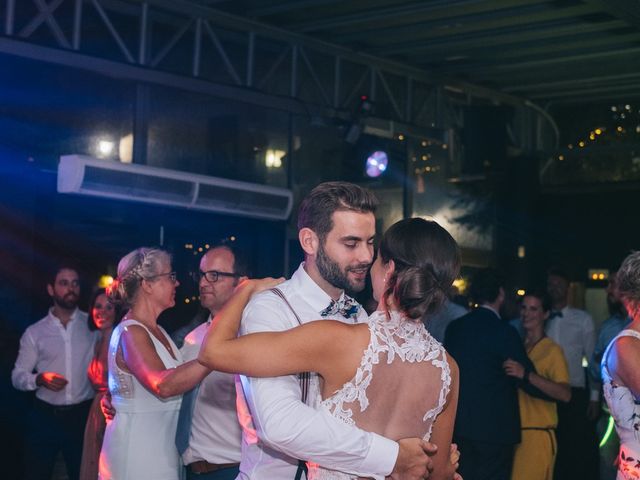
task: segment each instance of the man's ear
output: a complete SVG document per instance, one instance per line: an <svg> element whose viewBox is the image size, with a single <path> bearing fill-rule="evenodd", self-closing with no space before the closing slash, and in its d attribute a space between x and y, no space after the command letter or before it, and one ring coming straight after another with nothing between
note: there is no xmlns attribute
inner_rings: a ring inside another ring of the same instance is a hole
<svg viewBox="0 0 640 480"><path fill-rule="evenodd" d="M299 230L299 241L302 248L306 255L310 255L315 256L319 248L320 243L319 239L317 235L311 228L306 227Z"/></svg>
<svg viewBox="0 0 640 480"><path fill-rule="evenodd" d="M53 297L54 295L54 290L52 285L51 284L47 284L47 291L49 295L49 296Z"/></svg>
<svg viewBox="0 0 640 480"><path fill-rule="evenodd" d="M503 302L506 298L506 293L503 287L501 287L499 288L498 301Z"/></svg>

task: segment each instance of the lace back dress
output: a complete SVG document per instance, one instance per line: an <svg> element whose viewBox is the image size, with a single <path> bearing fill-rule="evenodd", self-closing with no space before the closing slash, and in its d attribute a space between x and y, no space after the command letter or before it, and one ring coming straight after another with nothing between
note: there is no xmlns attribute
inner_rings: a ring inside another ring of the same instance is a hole
<svg viewBox="0 0 640 480"><path fill-rule="evenodd" d="M604 396L613 418L620 441L620 448L618 460L618 469L617 480L635 480L640 479L640 403L636 401L631 391L624 386L616 384L609 372L607 362L610 350L617 339L626 335L640 340L640 333L634 330L626 329L619 333L609 344L602 358L601 368Z"/></svg>
<svg viewBox="0 0 640 480"><path fill-rule="evenodd" d="M430 438L434 421L445 405L451 382L450 371L445 350L426 330L422 322L405 319L399 312L391 312L389 319L383 312L375 312L369 319L370 340L354 377L330 397L322 401L322 407L344 422L395 440L408 437ZM347 474L322 468L315 464L309 464L309 480L358 478Z"/></svg>

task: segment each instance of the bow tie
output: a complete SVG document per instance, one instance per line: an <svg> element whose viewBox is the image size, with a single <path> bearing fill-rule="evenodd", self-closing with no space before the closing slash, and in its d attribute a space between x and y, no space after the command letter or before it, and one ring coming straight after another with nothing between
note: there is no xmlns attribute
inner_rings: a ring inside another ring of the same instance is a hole
<svg viewBox="0 0 640 480"><path fill-rule="evenodd" d="M360 306L356 300L344 294L338 301L332 300L331 301L327 308L319 313L323 317L340 315L346 318L355 318L359 312Z"/></svg>
<svg viewBox="0 0 640 480"><path fill-rule="evenodd" d="M563 316L563 315L562 311L552 311L549 317L549 321L550 320L554 318L558 317L562 318Z"/></svg>

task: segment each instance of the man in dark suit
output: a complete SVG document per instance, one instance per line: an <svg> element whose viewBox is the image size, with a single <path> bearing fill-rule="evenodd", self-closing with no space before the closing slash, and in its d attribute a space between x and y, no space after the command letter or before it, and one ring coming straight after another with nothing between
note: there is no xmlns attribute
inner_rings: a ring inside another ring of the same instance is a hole
<svg viewBox="0 0 640 480"><path fill-rule="evenodd" d="M522 364L527 372L535 370L515 329L500 318L499 311L505 299L504 280L501 274L494 269L487 268L479 271L474 277L470 289L471 297L479 306L473 311L451 323L446 330L444 346L458 364L460 372L460 386L458 407L454 431L454 440L458 445L461 455L459 472L465 480L510 480L514 446L520 442L520 421L517 391L519 387L537 397L545 396L525 381L508 377L503 370L503 362L510 358ZM524 379L529 377L525 372Z"/></svg>

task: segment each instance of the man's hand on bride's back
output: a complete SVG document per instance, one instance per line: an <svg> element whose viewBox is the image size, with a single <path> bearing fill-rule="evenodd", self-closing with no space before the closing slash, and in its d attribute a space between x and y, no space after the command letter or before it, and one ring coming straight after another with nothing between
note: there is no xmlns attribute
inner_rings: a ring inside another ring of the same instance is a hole
<svg viewBox="0 0 640 480"><path fill-rule="evenodd" d="M399 447L398 455L394 469L389 477L394 480L415 480L428 478L433 468L433 464L431 456L435 454L437 450L437 446L418 438L403 439L398 441Z"/></svg>

